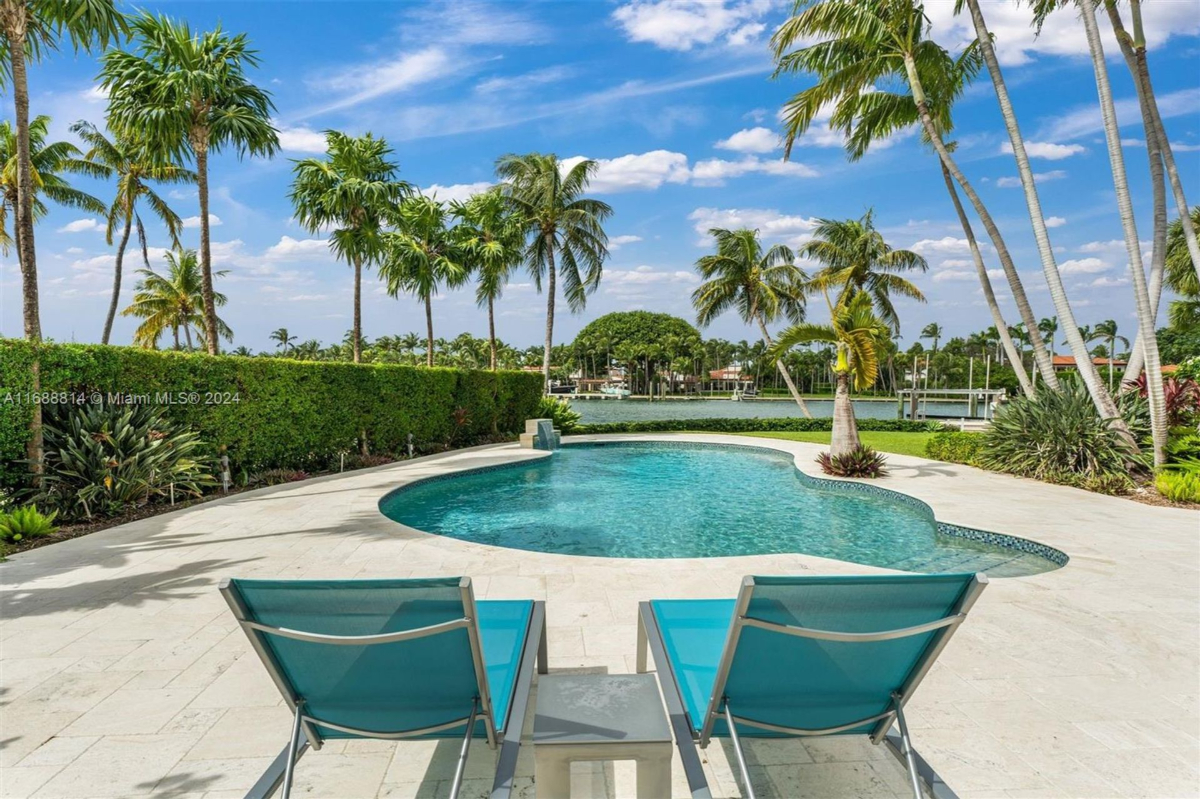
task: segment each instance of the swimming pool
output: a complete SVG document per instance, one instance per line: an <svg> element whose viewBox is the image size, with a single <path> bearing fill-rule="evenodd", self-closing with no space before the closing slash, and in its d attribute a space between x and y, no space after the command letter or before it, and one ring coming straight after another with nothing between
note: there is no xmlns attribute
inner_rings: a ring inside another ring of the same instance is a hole
<svg viewBox="0 0 1200 799"><path fill-rule="evenodd" d="M789 453L764 448L671 442L607 442L564 446L549 457L503 467L452 474L403 486L380 501L380 510L390 519L423 531L494 546L575 555L627 558L689 558L780 553L802 553L869 565L921 572L985 571L995 576L1027 575L1057 568L1055 550L1027 541L939 524L926 504L892 491L810 478L797 470Z"/></svg>

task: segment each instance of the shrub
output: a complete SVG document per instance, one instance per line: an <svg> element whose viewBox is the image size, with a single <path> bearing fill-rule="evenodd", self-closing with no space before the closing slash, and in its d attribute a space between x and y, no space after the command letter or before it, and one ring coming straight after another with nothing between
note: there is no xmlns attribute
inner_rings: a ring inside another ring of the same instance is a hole
<svg viewBox="0 0 1200 799"><path fill-rule="evenodd" d="M995 470L1074 486L1104 489L1108 493L1119 493L1133 487L1130 470L1144 468L1144 460L1131 449L1107 420L1100 419L1084 386L1076 378L1062 381L1060 392L1042 390L1033 398L1017 397L996 413L991 426L982 436L982 448L978 456L979 465Z"/></svg>
<svg viewBox="0 0 1200 799"><path fill-rule="evenodd" d="M78 407L56 406L44 419L45 471L42 490L32 493L38 504L60 510L67 518L115 515L173 491L175 495L197 496L216 483L211 474L211 460L205 453L197 433L166 418L162 411L149 405L124 406L95 405Z"/></svg>
<svg viewBox="0 0 1200 799"><path fill-rule="evenodd" d="M1172 466L1180 466L1188 470L1200 471L1200 432L1193 428L1182 426L1170 429L1165 452L1168 464Z"/></svg>
<svg viewBox="0 0 1200 799"><path fill-rule="evenodd" d="M300 470L278 469L268 469L250 475L247 481L248 486L272 486L309 479L311 475L307 472Z"/></svg>
<svg viewBox="0 0 1200 799"><path fill-rule="evenodd" d="M982 449L983 437L978 433L974 433L952 430L938 433L931 437L925 447L925 455L932 459L948 462L975 465Z"/></svg>
<svg viewBox="0 0 1200 799"><path fill-rule="evenodd" d="M580 425L573 431L579 434L636 433L675 432L685 431L692 432L736 433L755 432L828 432L832 430L832 418L816 418L786 417L782 418L713 418L615 422L602 424ZM937 432L945 429L944 425L934 422L893 419L858 419L857 424L858 431L895 432Z"/></svg>
<svg viewBox="0 0 1200 799"><path fill-rule="evenodd" d="M58 529L53 523L57 515L57 511L52 511L48 514L42 514L34 505L26 505L7 512L0 512L0 543L14 544L28 539L46 536L54 533Z"/></svg>
<svg viewBox="0 0 1200 799"><path fill-rule="evenodd" d="M554 427L563 434L575 431L578 427L581 414L573 409L568 401L553 396L544 396L539 402L535 418L544 418L552 420Z"/></svg>
<svg viewBox="0 0 1200 799"><path fill-rule="evenodd" d="M886 475L886 459L884 455L868 447L861 446L849 452L836 456L824 451L816 458L825 474L843 477L876 478Z"/></svg>
<svg viewBox="0 0 1200 799"><path fill-rule="evenodd" d="M1169 470L1163 470L1156 476L1155 485L1160 494L1172 501L1179 502L1200 503L1200 472Z"/></svg>
<svg viewBox="0 0 1200 799"><path fill-rule="evenodd" d="M1168 424L1174 426L1181 425L1193 419L1200 410L1200 384L1189 378L1167 377L1163 380L1164 400ZM1148 396L1147 376L1144 370L1133 384L1124 384L1135 388L1138 396L1144 398Z"/></svg>
<svg viewBox="0 0 1200 799"><path fill-rule="evenodd" d="M535 412L542 390L541 375L522 372L413 367L400 365L304 362L291 359L230 357L96 345L38 345L42 397L64 403L97 392L108 402L148 395L175 422L193 427L212 447L225 446L234 473L279 467L313 469L336 468L341 451L403 452L410 432L418 452L441 448L454 435L458 444L498 435L515 435ZM0 339L0 473L0 486L19 486L26 478L25 454L32 411L20 394L31 389L34 346L23 340ZM462 407L469 411L462 429L456 429L454 411Z"/></svg>

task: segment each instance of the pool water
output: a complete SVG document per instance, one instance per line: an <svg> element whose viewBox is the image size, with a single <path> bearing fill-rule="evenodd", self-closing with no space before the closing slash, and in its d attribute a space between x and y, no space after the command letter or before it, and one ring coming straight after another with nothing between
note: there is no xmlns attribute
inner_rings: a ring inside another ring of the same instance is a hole
<svg viewBox="0 0 1200 799"><path fill-rule="evenodd" d="M420 530L493 546L573 555L630 558L689 558L780 553L801 553L869 565L921 572L984 571L997 577L1030 574L1057 568L1056 564L1037 555L939 533L931 513L923 504L826 485L799 474L790 454L763 449L675 443L626 443L568 445L544 459L507 467L448 476L403 487L385 497L379 505L386 517Z"/></svg>

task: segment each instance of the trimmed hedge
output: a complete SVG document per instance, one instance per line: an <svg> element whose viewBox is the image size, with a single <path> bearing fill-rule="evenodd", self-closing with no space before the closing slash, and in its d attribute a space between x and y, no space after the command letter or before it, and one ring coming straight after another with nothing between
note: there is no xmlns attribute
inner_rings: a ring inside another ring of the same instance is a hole
<svg viewBox="0 0 1200 799"><path fill-rule="evenodd" d="M975 465L979 455L983 448L983 436L979 433L952 430L938 433L927 442L925 448L925 455L929 458L946 462Z"/></svg>
<svg viewBox="0 0 1200 799"><path fill-rule="evenodd" d="M535 412L543 390L541 374L370 364L306 362L287 359L216 356L98 345L41 344L41 393L68 392L88 398L93 394L149 395L153 404L164 405L157 395L167 394L177 401L166 404L170 417L195 427L207 443L225 446L234 470L318 468L336 463L339 451L356 451L363 435L371 452L401 453L411 432L417 450L466 445L493 435L514 435ZM20 395L32 386L33 347L25 340L0 339L0 486L20 484L26 473L25 456L32 408Z"/></svg>
<svg viewBox="0 0 1200 799"><path fill-rule="evenodd" d="M713 418L618 422L576 426L571 434L686 432L743 433L748 432L826 432L832 430L832 418ZM936 432L945 429L940 423L893 419L857 419L858 431L895 432Z"/></svg>

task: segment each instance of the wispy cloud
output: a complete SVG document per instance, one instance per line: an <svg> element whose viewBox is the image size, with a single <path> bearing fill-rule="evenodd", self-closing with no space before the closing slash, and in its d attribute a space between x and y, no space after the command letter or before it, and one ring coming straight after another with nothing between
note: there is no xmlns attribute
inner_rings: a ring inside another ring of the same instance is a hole
<svg viewBox="0 0 1200 799"><path fill-rule="evenodd" d="M465 60L452 57L444 47L431 46L414 52L408 52L380 60L346 67L325 75L314 76L308 81L311 87L321 92L343 95L330 102L301 114L296 119L303 119L356 106L370 100L406 91L464 71L468 65Z"/></svg>
<svg viewBox="0 0 1200 799"><path fill-rule="evenodd" d="M1099 108L1094 102L1065 111L1046 121L1039 129L1035 138L1044 141L1068 140L1099 133L1104 129ZM1157 95L1160 114L1165 119L1192 114L1200 104L1200 88L1189 88ZM1141 118L1137 98L1127 97L1115 101L1116 113L1120 126L1141 125Z"/></svg>

